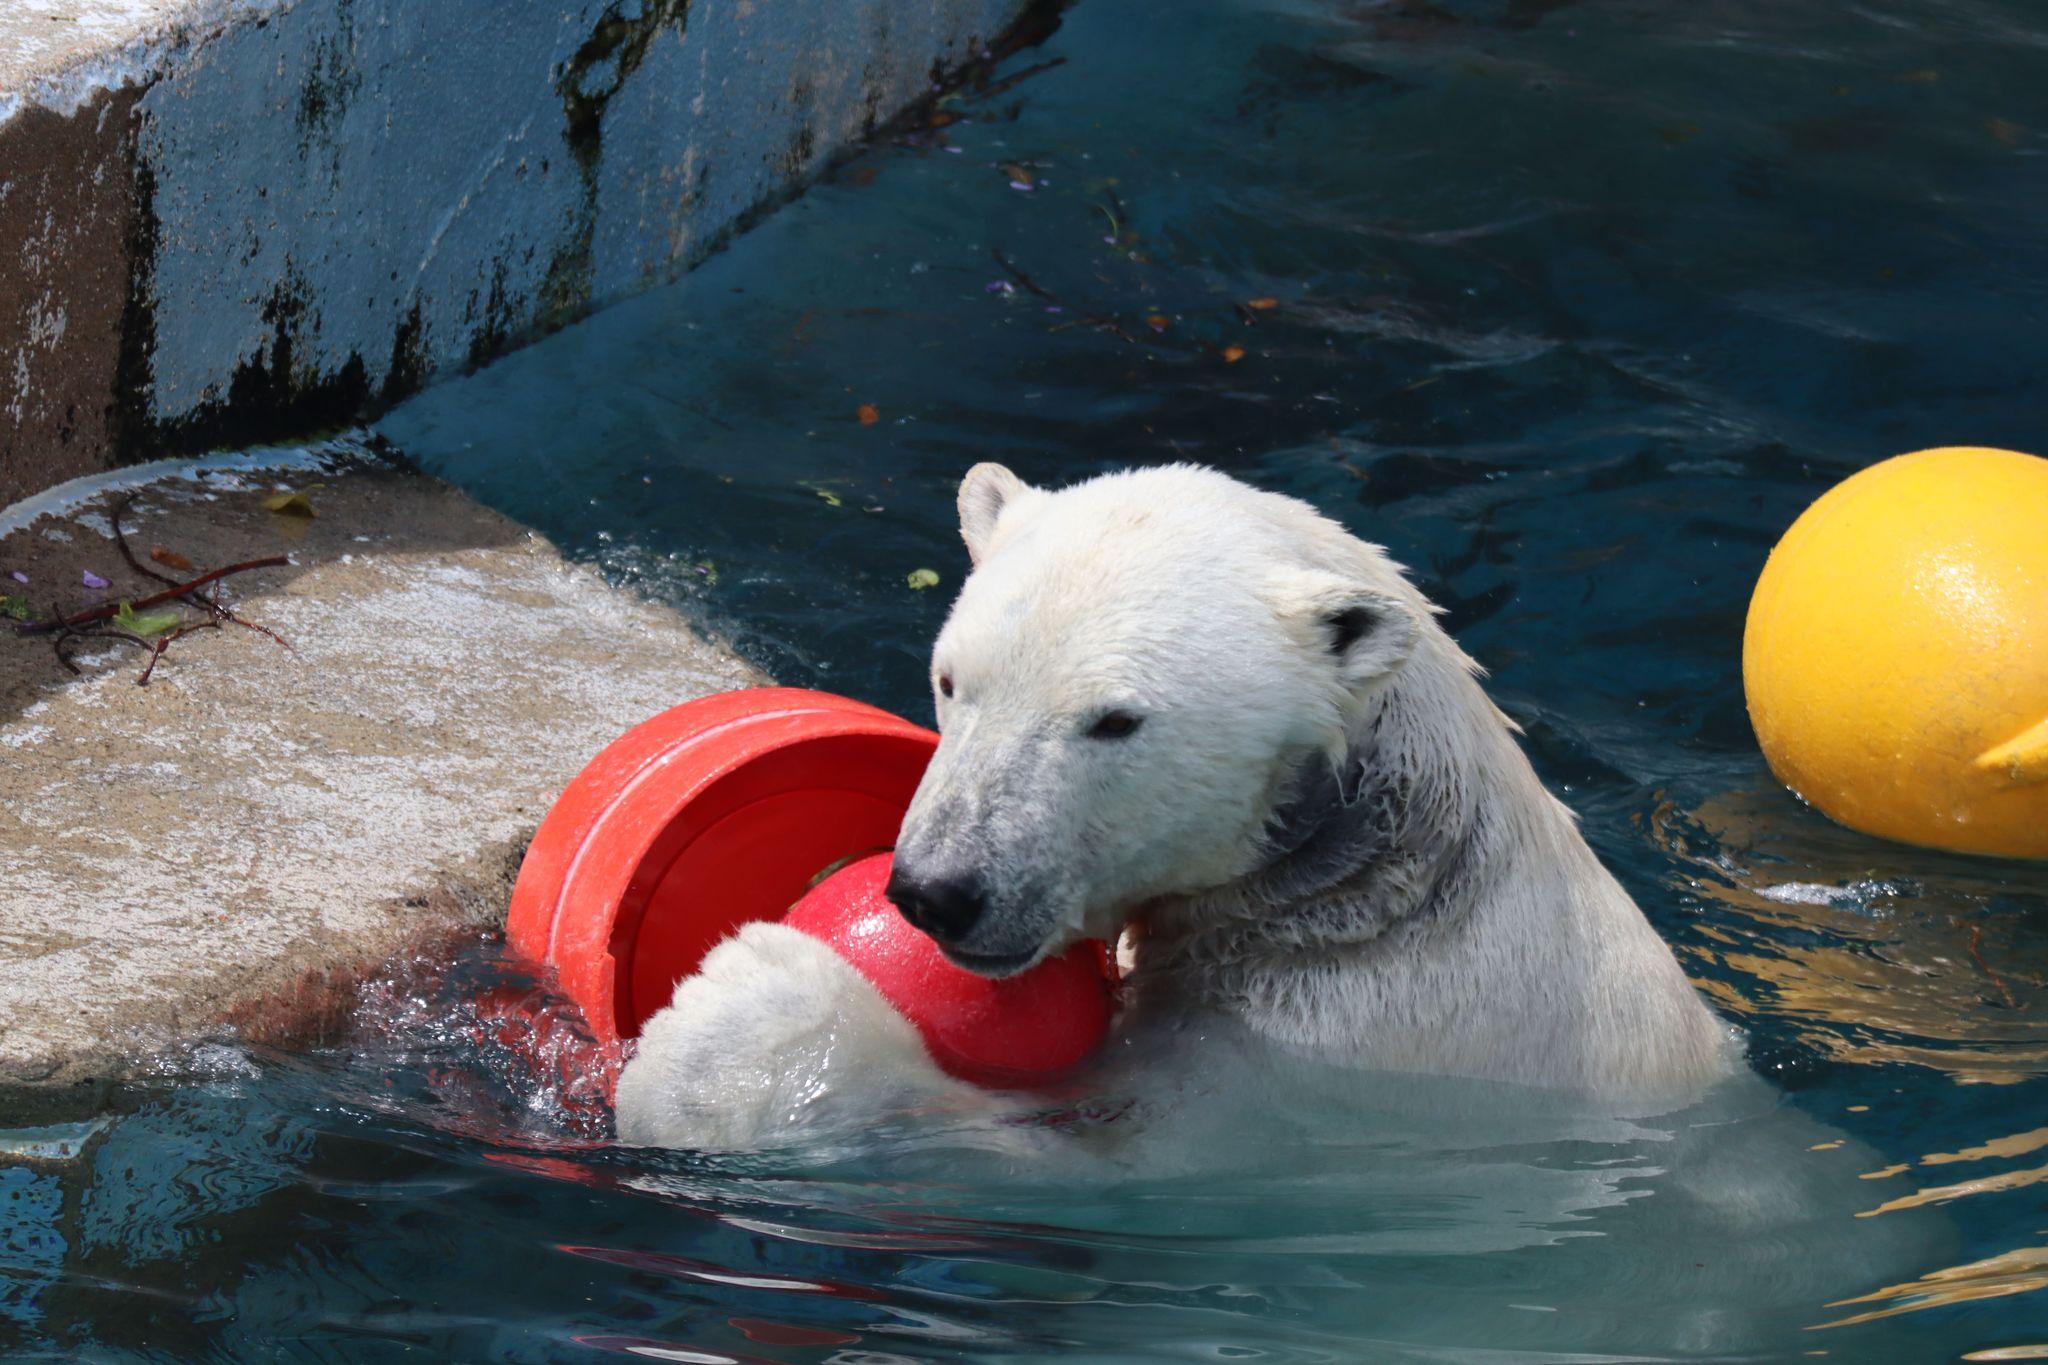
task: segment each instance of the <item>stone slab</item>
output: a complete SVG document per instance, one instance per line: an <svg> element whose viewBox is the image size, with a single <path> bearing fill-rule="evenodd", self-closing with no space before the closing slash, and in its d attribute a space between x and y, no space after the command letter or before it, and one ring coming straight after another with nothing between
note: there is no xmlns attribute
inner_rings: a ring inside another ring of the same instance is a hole
<svg viewBox="0 0 2048 1365"><path fill-rule="evenodd" d="M593 753L639 720L697 694L759 681L747 667L672 613L615 590L532 534L431 479L352 461L337 469L252 470L260 455L222 472L170 471L145 484L0 518L0 593L24 594L39 615L94 600L87 571L109 580L108 594L143 594L156 586L126 568L107 534L111 509L132 496L123 524L140 554L158 546L204 569L282 551L293 566L233 578L235 609L286 637L289 650L247 629L202 632L174 643L145 687L142 650L109 640L75 641L73 677L44 637L0 633L0 1084L49 1086L120 1077L165 1046L232 1027L257 1036L291 1035L345 1002L351 982L425 940L501 918L520 851L555 794ZM311 486L312 520L266 510L266 494Z"/></svg>
<svg viewBox="0 0 2048 1365"><path fill-rule="evenodd" d="M86 90L120 83L118 69L152 40L182 22L216 22L226 7L216 2L201 6L190 0L10 0L0 11L0 120L28 102L61 108Z"/></svg>

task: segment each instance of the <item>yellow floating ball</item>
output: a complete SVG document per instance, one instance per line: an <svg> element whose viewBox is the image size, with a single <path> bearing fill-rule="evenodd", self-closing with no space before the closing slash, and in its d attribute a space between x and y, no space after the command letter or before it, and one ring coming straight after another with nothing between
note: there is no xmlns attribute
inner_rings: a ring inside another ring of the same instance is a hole
<svg viewBox="0 0 2048 1365"><path fill-rule="evenodd" d="M1860 831L1918 844L2017 857L2048 858L2048 459L1986 448L1943 448L1902 455L1861 471L1826 493L1802 514L1772 552L1752 598L1745 631L1743 666L1749 710L1763 752L1780 781L1832 818Z"/></svg>

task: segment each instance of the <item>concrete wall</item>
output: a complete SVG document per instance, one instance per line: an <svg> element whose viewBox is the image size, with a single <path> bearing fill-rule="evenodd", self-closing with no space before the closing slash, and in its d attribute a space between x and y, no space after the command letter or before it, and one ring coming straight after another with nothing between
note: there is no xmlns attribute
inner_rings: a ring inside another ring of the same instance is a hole
<svg viewBox="0 0 2048 1365"><path fill-rule="evenodd" d="M365 415L440 373L471 365L594 307L674 276L760 207L788 194L833 153L928 93L938 72L973 60L1028 7L1025 0L102 0L64 8L103 13L105 40L9 64L9 28L44 42L28 7L1 19L0 104L0 506L48 484L128 460L275 438Z"/></svg>

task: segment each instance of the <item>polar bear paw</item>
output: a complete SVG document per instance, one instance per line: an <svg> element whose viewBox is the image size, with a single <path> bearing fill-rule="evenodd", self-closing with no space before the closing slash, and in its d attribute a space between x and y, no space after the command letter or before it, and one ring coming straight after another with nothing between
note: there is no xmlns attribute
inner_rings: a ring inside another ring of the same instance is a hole
<svg viewBox="0 0 2048 1365"><path fill-rule="evenodd" d="M752 922L707 955L697 973L680 983L669 1006L652 1017L619 1081L616 1104L618 1136L627 1143L707 1150L739 1150L775 1145L864 1128L892 1112L963 1088L933 1063L916 1030L860 973L821 941L779 924Z"/></svg>

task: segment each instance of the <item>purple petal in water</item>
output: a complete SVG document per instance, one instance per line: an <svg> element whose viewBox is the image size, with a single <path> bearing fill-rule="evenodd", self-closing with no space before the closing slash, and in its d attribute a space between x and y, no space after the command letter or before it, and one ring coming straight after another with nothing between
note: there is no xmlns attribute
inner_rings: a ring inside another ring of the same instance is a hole
<svg viewBox="0 0 2048 1365"><path fill-rule="evenodd" d="M109 581L89 570L85 570L82 575L82 581L85 587L96 589L104 589L110 586Z"/></svg>
<svg viewBox="0 0 2048 1365"><path fill-rule="evenodd" d="M1029 192L1034 188L1029 182L1013 180L1008 183L1012 189L1024 192Z"/></svg>

